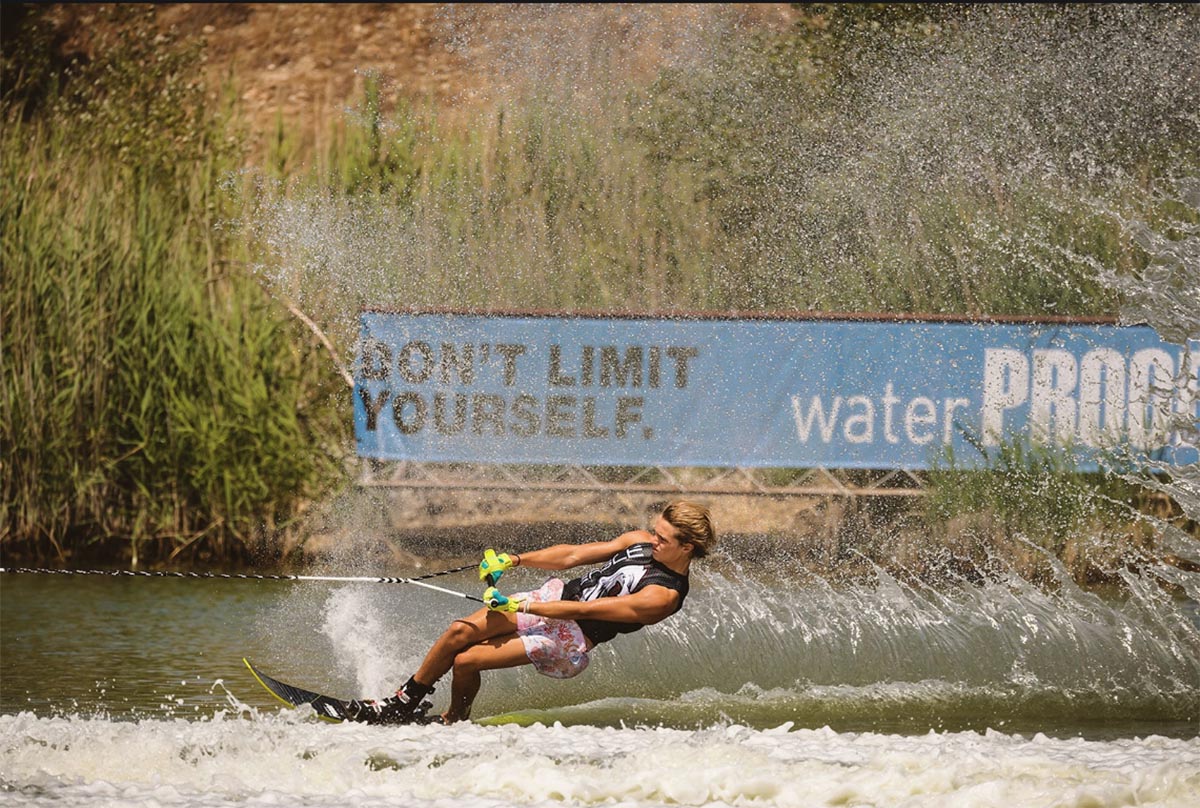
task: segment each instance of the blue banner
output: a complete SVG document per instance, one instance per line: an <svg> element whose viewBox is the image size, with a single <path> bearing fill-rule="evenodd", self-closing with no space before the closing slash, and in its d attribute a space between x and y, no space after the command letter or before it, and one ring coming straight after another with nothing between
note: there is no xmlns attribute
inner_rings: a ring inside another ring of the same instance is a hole
<svg viewBox="0 0 1200 808"><path fill-rule="evenodd" d="M1151 328L1090 325L741 319L658 319L364 312L355 376L355 428L359 455L381 459L552 464L925 469L952 451L957 463L977 467L1004 442L1018 437L1070 447L1087 465L1098 451L1126 448L1170 464L1198 462L1195 434L1200 388L1197 379L1198 342L1185 348L1163 342Z"/></svg>

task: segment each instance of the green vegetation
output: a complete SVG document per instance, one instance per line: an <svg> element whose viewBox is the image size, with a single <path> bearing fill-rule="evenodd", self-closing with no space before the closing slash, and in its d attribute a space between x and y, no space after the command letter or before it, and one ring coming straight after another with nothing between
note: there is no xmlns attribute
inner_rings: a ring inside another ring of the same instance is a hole
<svg viewBox="0 0 1200 808"><path fill-rule="evenodd" d="M1127 272L1145 262L1123 236L1116 215L1158 219L1160 202L1145 192L1155 181L1196 174L1200 153L1186 113L1200 98L1180 77L1194 73L1195 45L1172 45L1182 29L1196 32L1200 19L1193 10L1177 9L1153 20L1127 8L1056 7L1052 12L1000 7L812 4L797 32L759 38L751 47L725 49L707 70L667 70L643 96L633 128L661 164L691 166L701 179L724 257L717 263L738 269L727 285L728 304L738 308L784 308L972 314L1113 314L1119 302L1097 282L1095 263Z"/></svg>
<svg viewBox="0 0 1200 808"><path fill-rule="evenodd" d="M5 268L0 297L4 362L0 439L4 447L3 488L0 494L6 553L23 543L32 556L86 556L156 561L193 551L223 559L239 558L262 529L291 518L297 502L332 472L328 443L340 446L338 416L328 399L328 375L306 349L305 335L294 329L252 278L228 268L239 247L218 225L230 212L218 184L234 165L222 116L207 113L201 87L186 84L187 60L158 56L162 45L134 26L93 63L69 75L68 91L48 97L42 112L24 119L19 108L7 106L0 148L0 258Z"/></svg>
<svg viewBox="0 0 1200 808"><path fill-rule="evenodd" d="M722 255L702 203L693 203L698 186L683 167L658 167L645 160L641 146L620 131L630 115L622 99L609 99L594 118L550 98L531 96L515 107L481 111L456 129L446 129L433 109L402 107L383 120L375 103L376 84L370 81L357 123L339 124L322 138L330 147L302 169L263 189L251 218L260 224L257 257L267 274L279 279L316 311L329 307L321 322L336 324L339 311L355 311L360 303L398 307L434 305L463 307L656 310L725 307L712 276ZM295 154L276 147L266 161L272 166L306 164ZM284 239L292 231L319 234L318 238Z"/></svg>
<svg viewBox="0 0 1200 808"><path fill-rule="evenodd" d="M1115 574L1123 565L1140 560L1151 536L1147 524L1133 517L1137 511L1175 520L1180 516L1168 501L1110 471L1080 471L1071 454L1064 449L1011 440L1000 446L984 469L978 471L962 464L951 452L926 476L930 492L923 503L926 528L941 546L954 546L957 558L970 558L983 569L993 557L1016 558L1035 571L1040 563L1035 547L1065 560L1078 580L1100 580Z"/></svg>
<svg viewBox="0 0 1200 808"><path fill-rule="evenodd" d="M717 59L665 70L647 87L604 84L570 95L547 84L454 119L426 104L384 109L378 77L370 79L356 113L314 134L280 118L263 155L247 155L234 104L214 105L199 77L198 49L156 34L151 7L118 7L123 23L93 62L60 65L37 12L4 55L3 135L0 142L4 450L0 541L34 555L130 552L152 562L203 552L234 559L341 479L337 463L348 450L345 390L319 345L275 300L295 301L331 337L338 360L349 364L360 305L641 311L781 309L969 314L1113 315L1122 304L1098 268L1135 278L1149 263L1122 224L1180 215L1155 187L1200 170L1200 145L1194 136L1196 13L1189 9L1048 9L812 4L794 31L720 43ZM1068 513L1040 513L1031 503L1070 510L1095 481L1015 455L994 472L937 471L931 510L943 522L962 512L990 513L1011 532L1096 518L1095 499Z"/></svg>
<svg viewBox="0 0 1200 808"><path fill-rule="evenodd" d="M1180 27L1196 29L1200 16L1187 9L1166 10L1159 26L1130 9L982 12L961 7L825 7L818 3L794 32L723 44L714 62L666 69L649 87L591 87L581 95L539 86L449 125L431 108L380 109L378 81L370 82L356 115L314 138L279 131L268 159L277 180L254 215L272 241L256 254L263 266L285 266L289 288L345 289L330 308L353 310L367 292L370 304L648 310L813 310L985 315L1115 315L1121 301L1098 277L1097 266L1128 274L1146 265L1146 257L1126 236L1123 220L1163 220L1168 204L1154 187L1200 170L1200 152L1186 112L1200 101L1183 76L1196 49L1176 48ZM284 239L299 226L320 232L320 239ZM329 144L322 154L305 155L300 144L315 140ZM1140 67L1113 53L1151 54Z"/></svg>

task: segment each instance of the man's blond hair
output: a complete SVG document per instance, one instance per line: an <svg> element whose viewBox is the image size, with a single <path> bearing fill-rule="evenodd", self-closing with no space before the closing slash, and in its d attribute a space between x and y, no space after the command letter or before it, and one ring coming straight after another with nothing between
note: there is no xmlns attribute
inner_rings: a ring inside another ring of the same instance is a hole
<svg viewBox="0 0 1200 808"><path fill-rule="evenodd" d="M684 500L671 502L663 511L661 516L670 524L678 530L680 543L689 543L693 545L693 558L703 558L717 545L717 535L709 509L702 505Z"/></svg>

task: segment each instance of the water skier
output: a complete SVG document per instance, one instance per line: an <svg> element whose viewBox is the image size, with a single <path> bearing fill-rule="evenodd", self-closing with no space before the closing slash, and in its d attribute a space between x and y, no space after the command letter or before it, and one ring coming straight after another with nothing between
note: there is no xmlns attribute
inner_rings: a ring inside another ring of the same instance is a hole
<svg viewBox="0 0 1200 808"><path fill-rule="evenodd" d="M446 723L467 719L481 684L481 671L532 664L542 675L564 679L579 675L589 664L589 651L600 643L660 621L680 610L689 591L688 576L691 561L706 556L718 542L708 508L686 500L667 505L649 530L633 530L609 541L577 545L558 545L519 555L487 552L479 567L481 578L493 583L483 595L488 605L469 616L454 621L434 644L416 673L391 697L378 702L363 702L359 719L368 723L408 723L423 717L422 702L443 675L453 669L450 706L441 718ZM567 582L552 577L536 590L504 597L493 585L505 570L518 566L555 571L601 562L605 565Z"/></svg>

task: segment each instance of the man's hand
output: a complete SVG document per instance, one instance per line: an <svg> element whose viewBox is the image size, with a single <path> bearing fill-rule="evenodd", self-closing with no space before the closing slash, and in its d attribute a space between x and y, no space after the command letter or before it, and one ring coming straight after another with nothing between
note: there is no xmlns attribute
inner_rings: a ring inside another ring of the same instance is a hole
<svg viewBox="0 0 1200 808"><path fill-rule="evenodd" d="M509 612L516 612L522 602L514 598L509 598L500 593L494 586L489 588L484 592L483 597L488 609L492 611Z"/></svg>
<svg viewBox="0 0 1200 808"><path fill-rule="evenodd" d="M479 565L479 580L486 580L493 587L500 579L503 572L516 564L508 554L502 553L498 555L490 548L485 551L483 559Z"/></svg>

